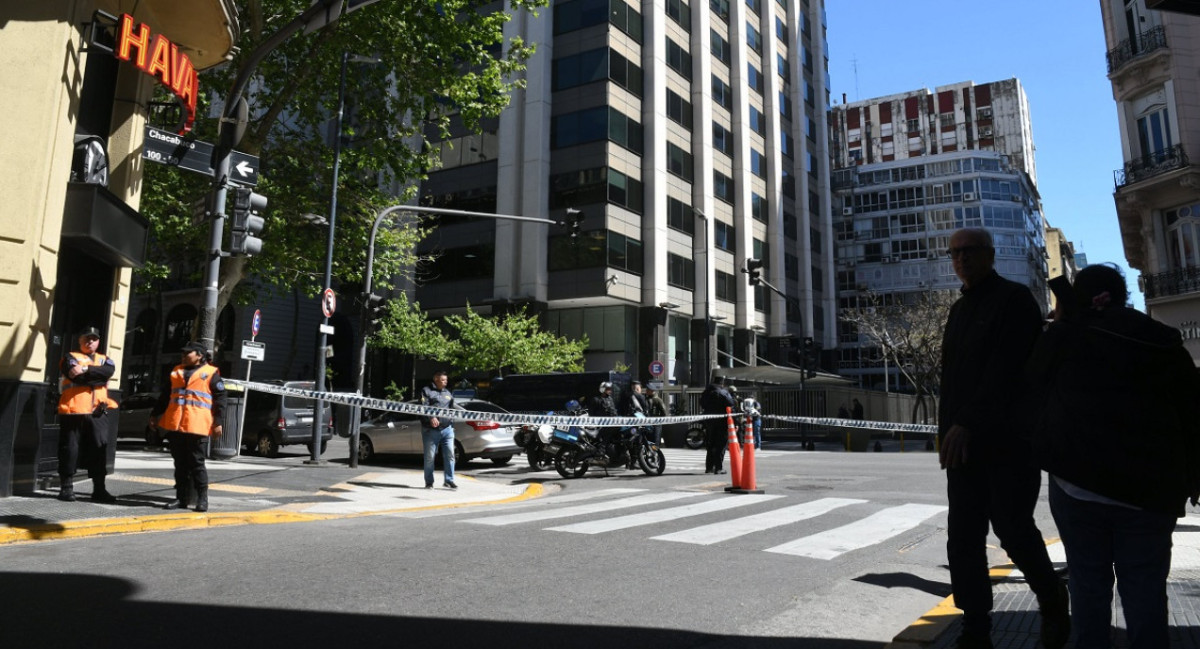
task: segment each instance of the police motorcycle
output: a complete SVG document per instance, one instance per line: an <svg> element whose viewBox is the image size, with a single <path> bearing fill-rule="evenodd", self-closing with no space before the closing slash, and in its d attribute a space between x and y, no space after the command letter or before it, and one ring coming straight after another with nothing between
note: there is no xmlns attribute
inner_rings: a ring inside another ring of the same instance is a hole
<svg viewBox="0 0 1200 649"><path fill-rule="evenodd" d="M581 419L581 425L571 426L565 430L554 428L552 441L546 446L545 452L554 453L554 467L563 478L580 478L593 466L606 470L623 466L627 469L641 468L646 475L661 475L665 469L665 455L654 441L653 431L648 427L642 426L622 428L609 444L601 441L599 429L582 425L587 416L586 410L575 400L567 403L567 411ZM639 412L637 417L645 417Z"/></svg>
<svg viewBox="0 0 1200 649"><path fill-rule="evenodd" d="M529 465L534 471L545 471L554 467L554 455L546 452L546 447L550 442L555 428L548 424L528 424L520 427L514 436L514 443L523 448ZM549 412L545 414L551 415L555 412Z"/></svg>

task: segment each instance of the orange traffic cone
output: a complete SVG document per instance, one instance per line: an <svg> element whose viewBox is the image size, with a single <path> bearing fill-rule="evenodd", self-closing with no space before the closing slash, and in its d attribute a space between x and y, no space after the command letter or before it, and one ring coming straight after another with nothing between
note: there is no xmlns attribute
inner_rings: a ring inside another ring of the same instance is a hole
<svg viewBox="0 0 1200 649"><path fill-rule="evenodd" d="M739 488L741 483L741 474L742 464L739 440L737 438L737 432L735 423L730 408L726 408L727 413L728 431L728 450L730 465L730 472L732 480L732 488Z"/></svg>
<svg viewBox="0 0 1200 649"><path fill-rule="evenodd" d="M745 426L743 453L743 467L741 473L741 491L752 492L757 492L756 481L756 477L753 420L748 416Z"/></svg>

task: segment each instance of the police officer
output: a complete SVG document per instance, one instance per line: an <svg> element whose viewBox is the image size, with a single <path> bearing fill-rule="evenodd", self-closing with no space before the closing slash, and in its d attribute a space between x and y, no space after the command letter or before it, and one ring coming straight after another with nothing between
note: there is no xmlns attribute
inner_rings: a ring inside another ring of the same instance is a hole
<svg viewBox="0 0 1200 649"><path fill-rule="evenodd" d="M174 470L176 498L165 505L165 509L187 508L193 489L196 496L196 512L208 511L208 477L206 469L204 441L211 435L219 437L223 431L222 423L226 400L226 390L217 368L207 362L207 350L199 342L190 342L181 349L181 363L171 371L169 387L165 387L151 421L164 431L174 463Z"/></svg>
<svg viewBox="0 0 1200 649"><path fill-rule="evenodd" d="M60 425L58 449L58 465L60 484L59 500L70 502L76 501L72 480L81 458L93 485L92 501L102 503L113 503L117 499L107 491L105 486L107 453L109 441L108 408L117 405L108 398L107 383L115 373L115 365L112 360L97 351L100 339L99 331L94 327L86 327L77 336L77 351L68 352L60 361L61 383L58 410Z"/></svg>
<svg viewBox="0 0 1200 649"><path fill-rule="evenodd" d="M725 473L723 466L728 439L727 419L713 418L705 421L706 473L721 474ZM727 409L737 410L737 402L725 387L723 377L717 375L701 394L700 403L702 414L725 414Z"/></svg>

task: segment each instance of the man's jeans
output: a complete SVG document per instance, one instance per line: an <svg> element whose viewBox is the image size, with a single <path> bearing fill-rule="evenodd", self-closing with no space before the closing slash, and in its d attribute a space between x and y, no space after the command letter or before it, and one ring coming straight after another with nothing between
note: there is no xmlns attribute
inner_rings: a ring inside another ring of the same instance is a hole
<svg viewBox="0 0 1200 649"><path fill-rule="evenodd" d="M1072 620L1076 635L1075 646L1081 649L1107 649L1110 645L1111 605L1115 569L1116 583L1126 620L1130 649L1161 648L1168 646L1168 613L1166 583L1170 567L1172 535L1177 519L1166 514L1077 499L1069 495L1051 478L1049 498L1052 513L1063 542L1068 564Z"/></svg>
<svg viewBox="0 0 1200 649"><path fill-rule="evenodd" d="M426 486L434 485L434 459L440 445L443 461L444 481L453 483L454 479L455 456L454 447L454 431L452 425L448 425L443 428L437 429L427 427L422 429L422 435L424 454L424 476Z"/></svg>

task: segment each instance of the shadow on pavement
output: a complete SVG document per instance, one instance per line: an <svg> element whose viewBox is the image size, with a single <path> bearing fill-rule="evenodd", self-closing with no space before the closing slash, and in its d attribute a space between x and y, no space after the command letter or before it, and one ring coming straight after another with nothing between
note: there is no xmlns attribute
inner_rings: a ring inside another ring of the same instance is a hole
<svg viewBox="0 0 1200 649"><path fill-rule="evenodd" d="M4 622L0 626L0 647L79 647L128 649L132 647L261 647L414 646L477 646L498 649L544 646L586 649L610 649L615 646L688 649L880 649L882 643L824 638L781 638L729 636L630 626L581 626L558 622L535 623L413 617L223 606L206 603L163 603L130 599L140 591L135 583L117 578L71 574L0 572L0 608ZM170 557L169 547L164 547L164 556Z"/></svg>
<svg viewBox="0 0 1200 649"><path fill-rule="evenodd" d="M906 588L920 591L944 598L951 594L951 584L926 579L907 573L892 572L894 573L869 573L855 577L854 581L887 588Z"/></svg>

